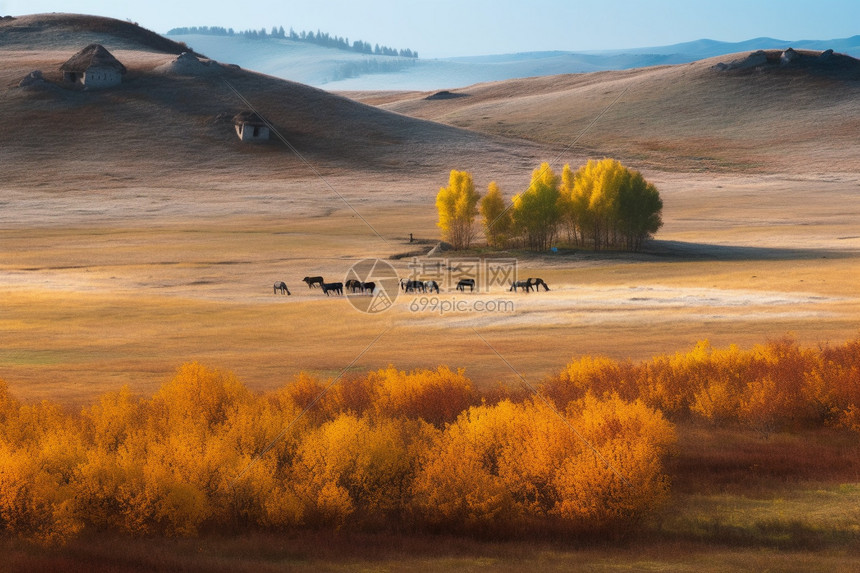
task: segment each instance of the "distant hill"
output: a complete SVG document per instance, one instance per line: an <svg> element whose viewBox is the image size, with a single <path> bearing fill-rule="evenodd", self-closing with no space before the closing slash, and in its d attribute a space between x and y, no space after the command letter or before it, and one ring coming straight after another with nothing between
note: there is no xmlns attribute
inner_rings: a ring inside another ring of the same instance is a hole
<svg viewBox="0 0 860 573"><path fill-rule="evenodd" d="M759 38L737 43L720 42L706 39L668 46L580 53L561 51L521 53L439 59L419 59L351 53L284 39L253 40L236 36L217 36L197 34L170 35L172 39L183 42L214 59L230 62L264 73L334 91L367 90L418 90L425 91L456 88L478 83L539 76L641 68L659 65L685 63L739 52L788 48L823 51L829 49L860 58L860 36L844 39L820 41L788 41L769 38Z"/></svg>
<svg viewBox="0 0 860 573"><path fill-rule="evenodd" d="M545 144L568 145L574 141L592 157L611 156L633 159L637 164L692 171L755 171L805 169L851 172L860 168L860 60L839 53L788 49L747 52L725 55L680 65L646 67L635 69L526 78L483 83L445 92L443 97L411 92L355 92L347 94L396 112L484 133L531 140Z"/></svg>

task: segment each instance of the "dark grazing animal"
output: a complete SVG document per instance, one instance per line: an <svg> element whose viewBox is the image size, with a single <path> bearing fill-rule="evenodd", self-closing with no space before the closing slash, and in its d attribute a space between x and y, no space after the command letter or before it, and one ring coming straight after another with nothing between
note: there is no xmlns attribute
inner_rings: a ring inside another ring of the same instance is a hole
<svg viewBox="0 0 860 573"><path fill-rule="evenodd" d="M423 281L424 292L432 292L435 290L437 294L440 292L438 283L435 280Z"/></svg>
<svg viewBox="0 0 860 573"><path fill-rule="evenodd" d="M301 280L308 285L309 288L319 285L320 287L324 281L322 276L316 276L310 277L306 276Z"/></svg>
<svg viewBox="0 0 860 573"><path fill-rule="evenodd" d="M361 281L354 279L348 279L345 283L346 289L351 291L351 292L355 293L360 290L362 285Z"/></svg>
<svg viewBox="0 0 860 573"><path fill-rule="evenodd" d="M424 282L417 280L401 279L401 289L405 292L416 292L418 291L425 292Z"/></svg>
<svg viewBox="0 0 860 573"><path fill-rule="evenodd" d="M274 294L277 294L281 290L281 294L292 295L286 285L283 281L279 281L274 283Z"/></svg>
<svg viewBox="0 0 860 573"><path fill-rule="evenodd" d="M459 279L456 289L465 292L465 288L467 285L470 289L470 292L474 291L475 285L475 279L470 278L466 279Z"/></svg>
<svg viewBox="0 0 860 573"><path fill-rule="evenodd" d="M374 282L362 282L361 285L361 292L368 292L372 294L375 290L376 286Z"/></svg>
<svg viewBox="0 0 860 573"><path fill-rule="evenodd" d="M516 292L518 288L522 289L526 292L530 292L532 288L531 279L515 281L511 283L510 291Z"/></svg>
<svg viewBox="0 0 860 573"><path fill-rule="evenodd" d="M343 282L336 282L334 283L321 283L321 287L326 296L329 296L329 292L340 295L344 294L343 293Z"/></svg>
<svg viewBox="0 0 860 573"><path fill-rule="evenodd" d="M537 278L533 279L530 278L529 280L532 287L536 292L539 291L539 287L542 286L544 287L545 291L549 291L548 285L541 278Z"/></svg>

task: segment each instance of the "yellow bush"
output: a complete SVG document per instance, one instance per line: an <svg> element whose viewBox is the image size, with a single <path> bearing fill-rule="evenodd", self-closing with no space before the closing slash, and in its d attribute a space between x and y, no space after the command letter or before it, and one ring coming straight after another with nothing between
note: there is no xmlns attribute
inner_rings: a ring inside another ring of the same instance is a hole
<svg viewBox="0 0 860 573"><path fill-rule="evenodd" d="M393 417L404 416L414 419L421 419L438 427L445 423L455 420L466 408L477 403L478 398L471 381L466 377L462 369L455 372L445 366L440 366L435 370L417 370L407 373L390 367L370 374L368 379L372 386L374 394L373 404L376 412L384 416Z"/></svg>
<svg viewBox="0 0 860 573"><path fill-rule="evenodd" d="M403 372L390 367L328 386L302 373L288 386L263 394L252 393L233 376L195 363L185 365L151 398L134 397L126 387L101 397L75 415L52 403L20 404L0 380L0 530L47 543L61 542L83 529L119 531L134 535L193 535L202 528L333 526L376 527L408 525L420 528L512 532L533 524L579 531L630 525L665 499L669 486L661 463L675 440L673 429L656 407L677 417L694 416L716 423L735 422L766 432L787 424L795 427L837 424L860 432L860 340L812 351L803 349L788 337L743 351L735 347L713 349L704 341L688 352L656 357L640 364L588 357L575 361L541 388L549 402L499 389L480 396L463 372L444 368Z"/></svg>
<svg viewBox="0 0 860 573"><path fill-rule="evenodd" d="M624 362L620 363L607 357L585 356L570 363L562 370L558 376L542 386L541 392L555 403L557 407L564 409L568 403L581 398L590 393L597 396L616 395L621 395L628 398L635 398L638 394L638 389L635 384L636 380L636 373L631 364Z"/></svg>
<svg viewBox="0 0 860 573"><path fill-rule="evenodd" d="M15 450L0 440L0 527L11 533L46 544L63 543L80 531L83 525L74 510L74 491L62 475L41 466L46 460L26 450Z"/></svg>
<svg viewBox="0 0 860 573"><path fill-rule="evenodd" d="M472 407L443 431L434 434L428 446L419 459L419 469L413 483L412 499L417 521L435 528L477 528L496 523L506 523L514 518L516 509L511 493L498 473L497 431L490 416L494 408L510 403L503 402L493 407Z"/></svg>
<svg viewBox="0 0 860 573"><path fill-rule="evenodd" d="M407 495L419 449L414 443L422 440L427 431L421 422L380 418L359 417L349 414L344 414L305 435L298 449L294 469L295 482L301 497L309 501L309 519L340 526L352 517L354 521L372 524L379 523L403 510L408 504Z"/></svg>
<svg viewBox="0 0 860 573"><path fill-rule="evenodd" d="M504 401L494 406L474 407L462 415L437 438L426 454L414 485L416 506L426 520L437 525L498 528L522 520L561 518L564 524L579 528L607 526L639 517L664 500L669 487L660 462L675 439L672 427L660 414L638 402L632 404L616 398L599 399L590 395L571 404L564 416L538 399L518 404Z"/></svg>

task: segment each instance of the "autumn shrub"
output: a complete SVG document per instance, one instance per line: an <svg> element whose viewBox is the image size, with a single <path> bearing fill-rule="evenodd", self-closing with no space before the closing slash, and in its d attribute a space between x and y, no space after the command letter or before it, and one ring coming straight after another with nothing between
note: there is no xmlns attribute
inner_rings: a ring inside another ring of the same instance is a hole
<svg viewBox="0 0 860 573"><path fill-rule="evenodd" d="M0 435L0 528L37 542L52 543L62 542L82 529L83 523L75 512L74 501L75 469L83 458L85 451L78 424L57 405L47 402L31 405L21 405L9 395L4 382L0 387L0 421L2 428Z"/></svg>
<svg viewBox="0 0 860 573"><path fill-rule="evenodd" d="M625 530L660 504L669 488L662 462L674 443L673 419L735 425L764 432L834 425L860 432L860 341L806 350L789 337L743 350L734 346L717 350L704 341L690 350L637 363L590 356L575 360L541 386L538 396L500 387L480 394L463 372L441 366L433 370L400 371L393 367L324 383L303 373L282 388L254 394L232 375L194 362L182 366L152 397L140 397L125 388L104 395L76 414L50 402L19 403L0 380L0 531L45 543L59 543L83 531L109 531L135 535L191 536L209 530L232 531L257 528L281 531L300 527L376 529L390 528L511 534L544 527L571 532Z"/></svg>
<svg viewBox="0 0 860 573"><path fill-rule="evenodd" d="M419 452L423 449L422 444L434 431L422 421L342 414L333 420L307 433L299 446L293 471L294 483L300 496L308 502L308 520L315 525L327 525L340 528L350 520L353 525L380 526L387 522L401 522L403 513L409 506L409 491Z"/></svg>
<svg viewBox="0 0 860 573"><path fill-rule="evenodd" d="M624 361L619 362L606 358L585 357L574 361L542 386L542 392L560 406L591 393L597 396L606 396L615 393L628 400L640 399L650 407L657 408L676 419L696 418L715 424L733 423L767 433L778 429L812 427L835 423L852 428L857 422L857 405L860 401L860 342L854 341L838 347L826 347L818 351L801 348L794 339L785 336L743 351L735 345L716 350L706 341L699 342L690 351L658 356L637 365Z"/></svg>
<svg viewBox="0 0 860 573"><path fill-rule="evenodd" d="M860 432L860 338L848 342L842 346L826 346L821 351L819 360L807 378L807 396L830 422Z"/></svg>
<svg viewBox="0 0 860 573"><path fill-rule="evenodd" d="M422 459L421 469L414 483L414 505L426 522L438 528L458 528L470 530L513 531L523 524L548 524L578 531L618 526L637 519L661 503L668 492L668 483L660 462L674 441L672 426L659 413L639 402L631 404L616 397L601 399L589 395L569 405L563 413L537 398L517 404L505 400L496 405L470 408L436 438Z"/></svg>
<svg viewBox="0 0 860 573"><path fill-rule="evenodd" d="M639 390L636 385L637 375L630 363L617 361L607 357L597 356L585 356L571 362L558 374L541 386L541 393L554 401L557 407L564 408L571 402L582 398L588 394L599 396L619 395L628 399L634 399L639 396Z"/></svg>
<svg viewBox="0 0 860 573"><path fill-rule="evenodd" d="M374 392L373 405L375 411L384 416L393 417L403 416L414 419L420 419L437 426L453 421L468 407L478 403L479 399L471 381L465 375L464 370L460 369L455 372L446 366L440 366L435 370L415 370L409 373L390 367L371 373L368 378Z"/></svg>

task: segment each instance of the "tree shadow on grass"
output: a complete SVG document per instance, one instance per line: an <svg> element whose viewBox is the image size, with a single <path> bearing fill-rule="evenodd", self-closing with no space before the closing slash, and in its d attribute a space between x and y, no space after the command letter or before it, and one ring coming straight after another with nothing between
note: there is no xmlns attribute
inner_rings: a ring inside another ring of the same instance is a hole
<svg viewBox="0 0 860 573"><path fill-rule="evenodd" d="M716 261L746 261L791 260L838 259L854 258L858 256L857 251L845 250L806 248L785 248L724 245L665 240L653 240L648 242L640 254L646 256L683 261L711 260Z"/></svg>

